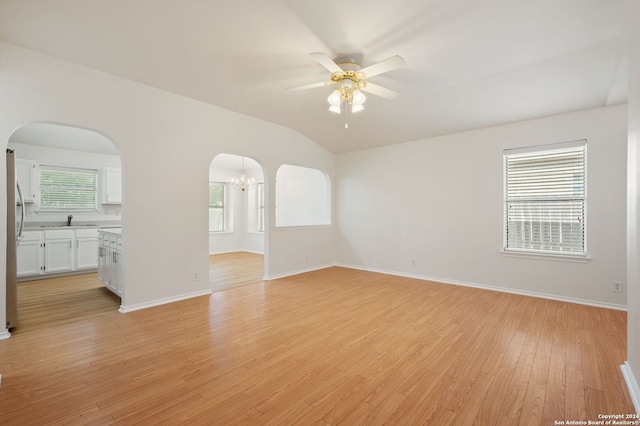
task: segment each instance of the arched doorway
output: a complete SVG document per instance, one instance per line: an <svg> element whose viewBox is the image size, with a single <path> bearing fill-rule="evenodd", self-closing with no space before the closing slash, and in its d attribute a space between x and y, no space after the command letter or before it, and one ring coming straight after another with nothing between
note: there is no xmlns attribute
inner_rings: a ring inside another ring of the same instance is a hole
<svg viewBox="0 0 640 426"><path fill-rule="evenodd" d="M209 172L209 255L210 262L209 277L213 292L216 292L261 281L264 276L265 240L266 227L265 214L265 200L264 173L259 163L252 158L229 154L219 154L211 162Z"/></svg>
<svg viewBox="0 0 640 426"><path fill-rule="evenodd" d="M24 125L13 132L9 139L7 148L13 152L17 177L23 189L24 200L18 208L24 211L23 231L15 252L17 275L12 286L16 294L17 316L13 320L14 332L20 333L117 310L120 305L120 294L109 291L99 279L97 273L100 256L99 232L106 229L121 233L122 205L121 159L118 149L112 141L99 132L56 123L33 122Z"/></svg>

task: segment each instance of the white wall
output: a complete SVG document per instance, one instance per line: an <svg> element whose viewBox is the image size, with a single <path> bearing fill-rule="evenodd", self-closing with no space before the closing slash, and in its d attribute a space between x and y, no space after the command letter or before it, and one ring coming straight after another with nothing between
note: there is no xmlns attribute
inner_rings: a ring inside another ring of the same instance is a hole
<svg viewBox="0 0 640 426"><path fill-rule="evenodd" d="M562 299L580 299L603 305L622 308L626 306L626 294L611 292L611 281L625 281L626 105L580 112L342 155L337 156L338 259L345 265L464 284L496 287L512 291L550 295ZM503 149L588 139L588 184L587 227L588 251L591 261L586 264L535 259L505 257L501 252L503 241Z"/></svg>
<svg viewBox="0 0 640 426"><path fill-rule="evenodd" d="M298 226L308 226L329 225L331 221L331 199L330 180L320 170L286 164L278 169L276 177L276 223L277 227Z"/></svg>
<svg viewBox="0 0 640 426"><path fill-rule="evenodd" d="M208 174L211 161L219 152L230 152L255 158L264 168L269 206L273 206L273 178L280 164L291 163L317 168L333 177L335 156L299 133L279 126L33 52L0 42L0 55L3 59L0 81L0 140L5 147L13 131L23 124L35 121L62 123L99 131L115 143L121 153L124 187L124 205L122 213L124 238L124 278L126 287L122 302L125 310L210 292L207 279L193 280L195 270L204 278L208 269ZM283 275L305 267L312 268L333 259L332 242L334 230L330 227L321 230L318 240L309 240L304 230L293 232L287 236L274 232L273 211L268 211L266 274ZM297 247L315 250L319 255L306 263L301 259L291 260L288 253ZM6 181L5 162L0 162L0 192L5 193ZM6 195L0 195L0 221L6 221ZM3 243L0 249L0 259L4 263L6 247ZM4 322L5 306L3 302L0 306L0 321ZM5 275L0 277L0 293L4 294ZM0 226L0 239L6 240L6 229Z"/></svg>
<svg viewBox="0 0 640 426"><path fill-rule="evenodd" d="M640 413L640 388L639 384L640 376L640 76L640 29L637 24L640 20L640 2L631 0L629 13L627 15L627 27L630 33L629 58L629 100L628 123L628 166L629 170L628 183L628 251L627 255L628 293L628 314L627 318L628 334L627 344L628 348L627 363L623 369L636 409Z"/></svg>

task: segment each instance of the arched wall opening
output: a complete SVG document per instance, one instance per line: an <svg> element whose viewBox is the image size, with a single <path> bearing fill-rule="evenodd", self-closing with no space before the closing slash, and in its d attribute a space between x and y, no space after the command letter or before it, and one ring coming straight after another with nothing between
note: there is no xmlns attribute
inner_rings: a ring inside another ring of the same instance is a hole
<svg viewBox="0 0 640 426"><path fill-rule="evenodd" d="M7 241L7 250L15 246L15 278L7 279L7 294L16 291L15 300L7 300L8 322L14 322L19 330L21 318L19 293L27 297L25 291L17 292L20 284L24 290L31 283L29 290L38 291L35 283L44 279L53 279L68 292L58 294L56 304L62 307L65 301L73 299L80 290L91 297L77 299L86 306L77 308L91 316L93 307L91 298L111 298L104 304L118 310L125 292L122 274L114 274L112 293L104 290L109 287L98 278L98 266L103 259L100 255L98 232L101 228L121 231L123 208L122 163L119 151L115 143L100 132L67 124L44 122L30 122L19 127L9 137L7 148L13 151L17 177L23 189L24 201L16 210L24 209L23 234L19 242ZM63 312L57 320L54 314L40 323L31 319L24 326L44 326L44 322L63 321ZM19 312L9 319L10 303L16 303ZM124 248L120 246L119 255L120 264L124 258ZM41 304L48 303L43 296ZM26 309L24 315L30 315Z"/></svg>
<svg viewBox="0 0 640 426"><path fill-rule="evenodd" d="M264 170L258 162L250 157L221 153L212 160L209 169L209 280L214 292L239 286L262 279L265 274L267 252L266 236L268 231L267 220L267 202Z"/></svg>
<svg viewBox="0 0 640 426"><path fill-rule="evenodd" d="M323 172L317 169L287 164L283 164L278 169L276 175L276 227L322 226L331 224L331 183L329 177Z"/></svg>

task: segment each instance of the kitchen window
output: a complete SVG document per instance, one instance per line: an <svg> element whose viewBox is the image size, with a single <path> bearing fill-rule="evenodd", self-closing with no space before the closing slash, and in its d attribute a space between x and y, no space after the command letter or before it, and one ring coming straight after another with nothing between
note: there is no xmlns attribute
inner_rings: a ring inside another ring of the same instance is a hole
<svg viewBox="0 0 640 426"><path fill-rule="evenodd" d="M218 182L209 182L209 232L222 232L226 231L225 221L226 199L226 187L224 183Z"/></svg>
<svg viewBox="0 0 640 426"><path fill-rule="evenodd" d="M72 168L40 165L39 191L40 195L39 200L39 211L97 211L97 170L91 169Z"/></svg>
<svg viewBox="0 0 640 426"><path fill-rule="evenodd" d="M586 243L585 239L586 221L586 140L539 147L505 150L504 155L505 187L505 226L504 231L505 251L523 252L558 255L586 255Z"/></svg>

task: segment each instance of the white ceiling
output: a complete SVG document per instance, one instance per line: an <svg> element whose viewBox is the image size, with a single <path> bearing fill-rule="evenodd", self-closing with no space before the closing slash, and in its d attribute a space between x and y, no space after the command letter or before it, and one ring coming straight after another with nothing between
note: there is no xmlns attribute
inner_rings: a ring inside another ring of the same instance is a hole
<svg viewBox="0 0 640 426"><path fill-rule="evenodd" d="M0 40L296 129L333 152L340 153L572 111L627 102L627 65L624 25L625 0L349 0L237 0L233 1L157 0L0 0ZM401 93L396 100L385 100L369 94L364 111L349 118L349 129L344 128L344 117L328 113L326 98L332 88L326 87L288 93L287 88L326 80L330 74L307 54L322 51L333 57L352 56L364 67L395 55L404 57L406 67L373 77L370 81Z"/></svg>

